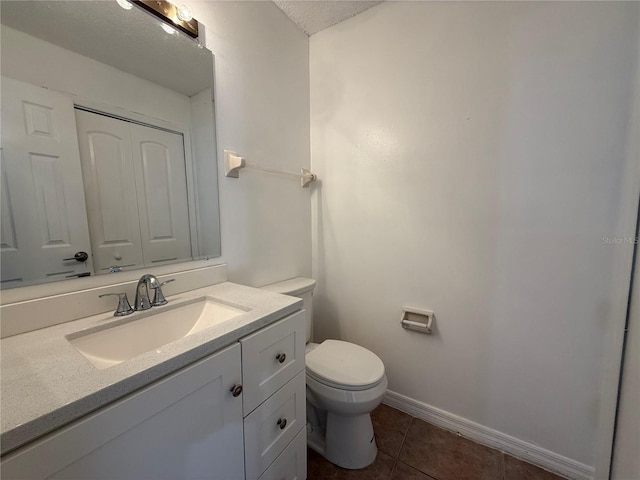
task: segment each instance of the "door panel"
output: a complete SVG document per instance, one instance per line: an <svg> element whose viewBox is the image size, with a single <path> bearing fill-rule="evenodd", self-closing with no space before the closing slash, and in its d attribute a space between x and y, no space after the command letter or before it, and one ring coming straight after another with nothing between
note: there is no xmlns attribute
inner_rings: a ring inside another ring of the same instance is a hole
<svg viewBox="0 0 640 480"><path fill-rule="evenodd" d="M0 205L1 211L0 216L1 220L0 231L0 258L2 258L2 286L21 286L24 277L29 277L29 273L31 273L31 278L35 277L35 272L30 272L25 273L23 258L23 252L18 249L15 226L14 209L12 205L6 171L6 163L4 160L4 151L0 148L0 173L1 181L0 186L1 192Z"/></svg>
<svg viewBox="0 0 640 480"><path fill-rule="evenodd" d="M168 262L190 260L192 255L191 245L183 137L178 134L140 125L130 124L133 147L133 156L137 189L144 262L146 266Z"/></svg>
<svg viewBox="0 0 640 480"><path fill-rule="evenodd" d="M142 142L140 145L146 209L149 229L149 241L154 241L172 238L174 234L174 229L172 223L171 207L173 199L171 199L171 176L170 153L167 148L163 145L152 142Z"/></svg>
<svg viewBox="0 0 640 480"><path fill-rule="evenodd" d="M2 77L2 208L2 286L18 286L63 278L92 270L91 249L87 220L73 104L66 96L6 77ZM63 259L73 257L78 250L89 253L89 261L80 263Z"/></svg>
<svg viewBox="0 0 640 480"><path fill-rule="evenodd" d="M51 246L70 243L70 236L69 225L65 214L68 209L67 201L64 194L63 161L60 157L49 155L43 155L31 153L30 158L35 193L37 201L38 218L40 221L41 241L44 246Z"/></svg>
<svg viewBox="0 0 640 480"><path fill-rule="evenodd" d="M104 272L111 266L124 266L138 268L143 266L142 245L141 240L133 161L131 149L131 135L128 123L103 115L77 110L76 115L89 223L95 260L95 267L98 272Z"/></svg>

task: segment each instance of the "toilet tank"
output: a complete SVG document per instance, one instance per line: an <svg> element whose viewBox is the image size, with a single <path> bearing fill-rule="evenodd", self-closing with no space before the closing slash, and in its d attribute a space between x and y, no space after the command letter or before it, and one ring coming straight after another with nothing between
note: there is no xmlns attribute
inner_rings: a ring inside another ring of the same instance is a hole
<svg viewBox="0 0 640 480"><path fill-rule="evenodd" d="M306 344L311 340L312 324L313 315L312 314L312 297L314 288L316 284L315 280L309 278L299 277L294 278L262 287L262 289L281 294L288 295L300 298L303 300L303 308L307 311L306 326Z"/></svg>

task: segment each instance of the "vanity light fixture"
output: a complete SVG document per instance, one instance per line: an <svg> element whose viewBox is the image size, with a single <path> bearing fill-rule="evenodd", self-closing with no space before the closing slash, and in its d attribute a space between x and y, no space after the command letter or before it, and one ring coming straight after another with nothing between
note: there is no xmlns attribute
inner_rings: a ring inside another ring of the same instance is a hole
<svg viewBox="0 0 640 480"><path fill-rule="evenodd" d="M199 34L197 20L192 18L190 8L186 5L182 4L178 6L166 0L133 0L131 1L148 12L156 16L165 22L170 26L175 28L195 39ZM119 3L125 0L118 0Z"/></svg>

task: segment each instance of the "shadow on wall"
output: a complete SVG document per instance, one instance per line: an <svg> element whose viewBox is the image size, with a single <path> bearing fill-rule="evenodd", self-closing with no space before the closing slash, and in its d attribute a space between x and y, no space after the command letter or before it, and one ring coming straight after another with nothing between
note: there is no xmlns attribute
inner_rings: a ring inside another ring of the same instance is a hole
<svg viewBox="0 0 640 480"><path fill-rule="evenodd" d="M318 179L313 187L317 221L316 224L317 232L323 232L323 235L315 235L317 243L314 247L313 255L314 259L313 274L317 282L313 298L313 324L312 341L319 343L328 338L342 339L337 308L326 295L327 289L327 284L325 268L325 238L330 237L335 248L337 247L331 228L325 221L323 213L323 199L322 180Z"/></svg>

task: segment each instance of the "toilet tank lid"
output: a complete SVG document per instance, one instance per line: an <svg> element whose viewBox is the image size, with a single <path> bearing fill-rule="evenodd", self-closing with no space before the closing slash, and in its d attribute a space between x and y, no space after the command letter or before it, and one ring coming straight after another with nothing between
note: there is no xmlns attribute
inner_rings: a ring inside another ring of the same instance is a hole
<svg viewBox="0 0 640 480"><path fill-rule="evenodd" d="M288 295L295 296L312 291L316 284L316 281L312 279L303 277L296 277L294 278L262 287L262 289L273 292Z"/></svg>

